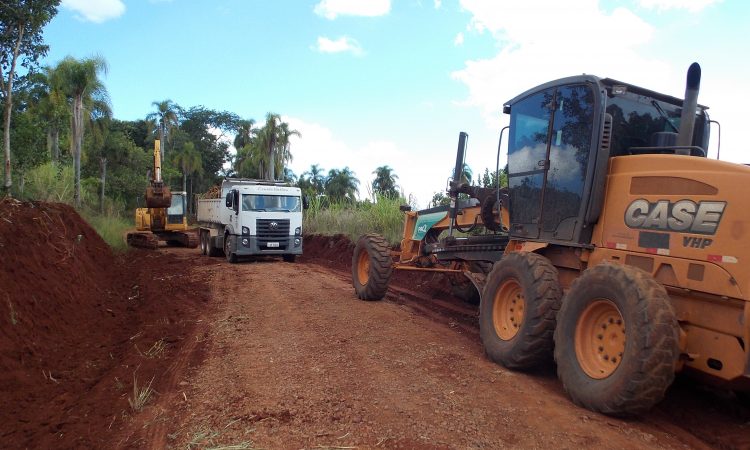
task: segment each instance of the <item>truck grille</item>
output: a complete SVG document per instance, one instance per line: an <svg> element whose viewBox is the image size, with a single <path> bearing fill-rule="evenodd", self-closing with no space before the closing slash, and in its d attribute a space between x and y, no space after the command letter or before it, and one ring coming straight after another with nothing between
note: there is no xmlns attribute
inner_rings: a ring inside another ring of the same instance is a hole
<svg viewBox="0 0 750 450"><path fill-rule="evenodd" d="M266 244L269 242L275 242L279 243L279 247L273 249L278 249L282 250L286 248L289 236L290 224L288 219L257 219L256 223L257 241L261 250L266 248Z"/></svg>

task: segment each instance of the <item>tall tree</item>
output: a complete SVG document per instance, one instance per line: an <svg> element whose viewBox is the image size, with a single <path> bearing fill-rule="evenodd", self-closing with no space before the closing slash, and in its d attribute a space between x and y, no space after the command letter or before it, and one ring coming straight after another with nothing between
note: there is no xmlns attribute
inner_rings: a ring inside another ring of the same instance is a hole
<svg viewBox="0 0 750 450"><path fill-rule="evenodd" d="M74 162L74 201L77 208L81 207L80 181L81 155L85 124L84 118L91 119L93 115L103 111L107 113L109 109L109 101L107 91L99 77L99 73L106 73L107 69L106 61L99 56L78 60L69 56L61 61L55 69L59 73L64 84L64 89L70 100L72 116L71 123L71 152Z"/></svg>
<svg viewBox="0 0 750 450"><path fill-rule="evenodd" d="M60 133L70 121L70 112L64 90L64 81L59 73L49 67L45 67L43 73L39 74L45 88L45 94L40 100L38 106L39 114L45 123L47 136L47 147L51 160L55 164L60 160L60 150L59 146L60 138Z"/></svg>
<svg viewBox="0 0 750 450"><path fill-rule="evenodd" d="M347 167L340 170L331 168L325 182L325 194L332 200L343 201L341 200L355 201L358 190L359 181L351 170Z"/></svg>
<svg viewBox="0 0 750 450"><path fill-rule="evenodd" d="M399 194L395 180L399 177L393 173L393 169L386 165L375 168L377 169L372 173L376 176L372 183L372 187L375 194L381 195L390 198L397 198Z"/></svg>
<svg viewBox="0 0 750 450"><path fill-rule="evenodd" d="M280 116L274 113L268 113L265 124L258 133L253 153L262 171L262 177L267 180L274 180L276 173L283 173L283 169L292 159L290 147L290 138L293 136L300 136L299 131L290 129L288 123L282 122Z"/></svg>
<svg viewBox="0 0 750 450"><path fill-rule="evenodd" d="M302 173L301 178L308 180L315 195L323 194L324 190L325 177L323 168L321 168L319 164L312 164L309 170Z"/></svg>
<svg viewBox="0 0 750 450"><path fill-rule="evenodd" d="M182 190L187 193L187 176L202 170L202 161L200 153L196 150L195 145L189 141L174 149L175 150L173 162L182 172Z"/></svg>
<svg viewBox="0 0 750 450"><path fill-rule="evenodd" d="M161 144L161 160L162 166L166 153L166 149L168 145L172 140L171 131L178 126L178 118L177 114L179 107L171 99L167 99L160 102L156 101L152 102L152 106L156 107L157 111L151 113L147 116L147 120L154 120L158 129L159 137Z"/></svg>
<svg viewBox="0 0 750 450"><path fill-rule="evenodd" d="M10 132L13 98L13 83L17 76L16 71L20 59L20 65L30 71L35 69L40 58L46 55L48 48L43 42L43 28L56 14L60 0L3 0L0 9L0 68L1 72L0 81L0 89L2 93L3 109L3 139L4 161L4 189L8 192L12 184L11 171Z"/></svg>

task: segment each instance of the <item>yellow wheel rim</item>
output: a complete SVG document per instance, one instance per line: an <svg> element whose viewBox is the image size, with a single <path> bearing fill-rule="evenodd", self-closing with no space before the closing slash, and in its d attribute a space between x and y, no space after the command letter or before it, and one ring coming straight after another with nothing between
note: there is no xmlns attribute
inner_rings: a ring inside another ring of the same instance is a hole
<svg viewBox="0 0 750 450"><path fill-rule="evenodd" d="M523 322L524 317L525 301L523 291L517 280L513 279L507 279L501 284L494 297L492 316L494 328L497 335L503 340L511 340L516 336Z"/></svg>
<svg viewBox="0 0 750 450"><path fill-rule="evenodd" d="M365 251L361 251L358 257L357 272L358 280L361 285L366 285L369 280L370 260L368 253Z"/></svg>
<svg viewBox="0 0 750 450"><path fill-rule="evenodd" d="M588 376L595 379L603 379L609 377L620 365L625 349L626 336L625 323L619 310L615 304L609 300L603 299L597 299L585 308L578 321L575 332L575 346L576 356L581 367Z"/></svg>

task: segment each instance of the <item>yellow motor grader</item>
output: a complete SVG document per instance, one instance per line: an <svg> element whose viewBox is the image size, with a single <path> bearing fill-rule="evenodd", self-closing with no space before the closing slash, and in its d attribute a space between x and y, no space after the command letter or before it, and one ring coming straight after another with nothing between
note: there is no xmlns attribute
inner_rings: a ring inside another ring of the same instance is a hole
<svg viewBox="0 0 750 450"><path fill-rule="evenodd" d="M750 390L750 242L750 207L750 167L706 158L711 124L705 107L697 104L701 68L693 63L688 72L685 99L680 99L607 78L584 75L555 80L529 90L504 104L504 113L509 114L507 187L490 191L460 183L467 136L460 134L456 167L449 190L452 206L413 212L405 206L405 227L399 251L392 251L384 239L371 233L358 239L352 262L353 286L361 300L383 299L393 270L423 270L465 275L481 293L479 312L480 336L489 359L512 369L527 370L554 357L559 378L575 403L595 411L615 415L636 415L658 403L678 372L690 372L704 379L738 391Z"/></svg>
<svg viewBox="0 0 750 450"><path fill-rule="evenodd" d="M195 232L189 232L186 213L186 192L172 192L162 179L161 170L160 141L155 139L154 150L154 165L145 196L146 208L136 208L135 217L136 231L128 233L126 239L128 245L141 248L156 249L160 241L166 241L168 245L196 248L198 244L198 238Z"/></svg>

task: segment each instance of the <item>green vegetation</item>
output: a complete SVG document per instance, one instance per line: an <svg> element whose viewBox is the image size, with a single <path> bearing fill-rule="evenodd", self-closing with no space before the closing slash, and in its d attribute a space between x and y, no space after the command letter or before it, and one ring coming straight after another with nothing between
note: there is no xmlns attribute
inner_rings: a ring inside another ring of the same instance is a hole
<svg viewBox="0 0 750 450"><path fill-rule="evenodd" d="M327 204L326 197L319 197L311 200L310 208L305 212L303 228L307 234L313 233L329 235L344 234L354 241L358 239L360 235L367 233L377 233L383 235L392 245L401 241L404 218L399 206L405 203L403 199L383 197L378 197L375 203L368 201L360 202L338 201Z"/></svg>
<svg viewBox="0 0 750 450"><path fill-rule="evenodd" d="M133 228L132 218L125 219L116 215L105 215L89 213L84 212L83 217L97 232L108 245L116 252L124 251L128 248L125 239L126 231Z"/></svg>

